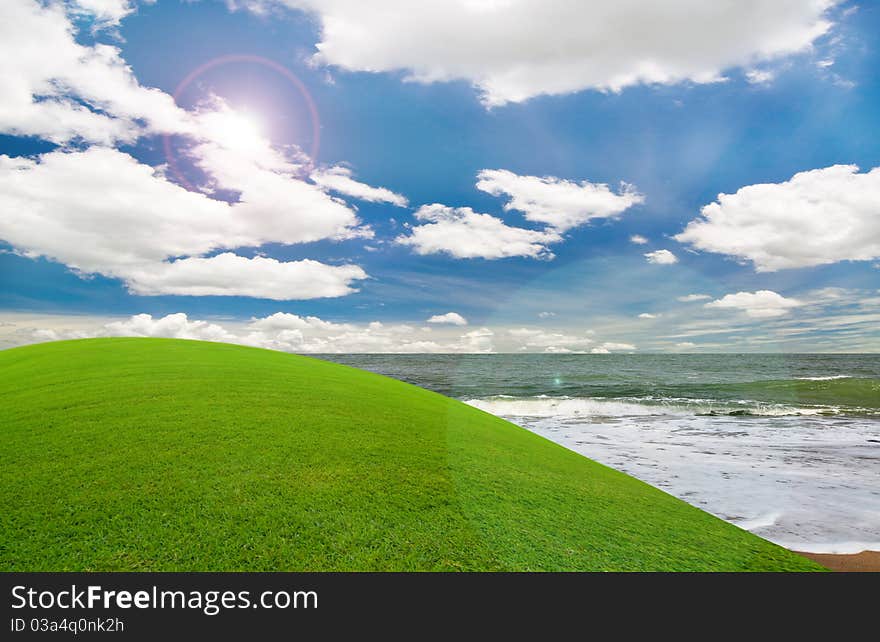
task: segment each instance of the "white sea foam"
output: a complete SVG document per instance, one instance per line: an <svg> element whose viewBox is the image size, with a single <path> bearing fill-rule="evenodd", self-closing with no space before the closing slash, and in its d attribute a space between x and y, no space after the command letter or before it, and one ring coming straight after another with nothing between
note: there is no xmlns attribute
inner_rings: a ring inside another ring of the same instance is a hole
<svg viewBox="0 0 880 642"><path fill-rule="evenodd" d="M781 513L776 512L763 515L759 515L751 519L733 520L734 524L742 529L751 531L761 528L768 528L775 525L782 516Z"/></svg>
<svg viewBox="0 0 880 642"><path fill-rule="evenodd" d="M786 547L807 552L849 553L880 548L880 420L870 417L810 416L807 409L776 408L782 416L772 416L766 407L762 413L747 416L701 415L694 410L702 406L613 400L539 397L527 398L495 397L471 400L470 404L508 419L573 450L640 479L739 526Z"/></svg>
<svg viewBox="0 0 880 642"><path fill-rule="evenodd" d="M693 414L695 410L671 405L651 405L611 400L583 398L552 397L542 396L526 398L515 398L504 396L499 396L486 399L470 399L467 403L484 411L498 415L528 417L604 417L627 416L643 416L673 414L686 415Z"/></svg>
<svg viewBox="0 0 880 642"><path fill-rule="evenodd" d="M815 381L824 381L854 378L849 375L833 375L829 376L822 376L800 377L794 377L798 380Z"/></svg>
<svg viewBox="0 0 880 642"><path fill-rule="evenodd" d="M739 413L766 416L806 416L835 413L837 409L830 407L807 408L761 403L757 401L725 404L709 400L663 399L619 400L615 399L556 397L541 396L522 398L501 395L488 398L466 400L468 404L490 413L510 417L555 417L564 418L595 417L599 418L653 416L684 416Z"/></svg>
<svg viewBox="0 0 880 642"><path fill-rule="evenodd" d="M784 547L806 553L833 554L854 554L866 551L880 551L880 540L874 541L859 541L827 542L819 544L807 544L795 541L790 542L780 541L775 542Z"/></svg>

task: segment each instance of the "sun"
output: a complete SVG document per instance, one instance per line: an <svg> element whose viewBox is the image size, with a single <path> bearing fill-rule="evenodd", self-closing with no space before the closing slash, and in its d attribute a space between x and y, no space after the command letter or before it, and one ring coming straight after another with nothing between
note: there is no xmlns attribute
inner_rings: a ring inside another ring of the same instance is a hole
<svg viewBox="0 0 880 642"><path fill-rule="evenodd" d="M256 117L246 112L229 112L223 119L223 130L219 139L226 145L235 149L248 149L260 144L265 140L260 123Z"/></svg>
<svg viewBox="0 0 880 642"><path fill-rule="evenodd" d="M234 152L250 155L264 149L270 144L264 132L261 120L254 114L246 110L234 109L226 107L203 116L202 121L209 139L224 148Z"/></svg>

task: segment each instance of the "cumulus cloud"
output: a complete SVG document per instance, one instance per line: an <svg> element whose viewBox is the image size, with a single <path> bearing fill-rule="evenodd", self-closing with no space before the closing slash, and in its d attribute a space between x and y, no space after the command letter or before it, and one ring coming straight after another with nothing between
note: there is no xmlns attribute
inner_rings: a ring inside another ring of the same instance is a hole
<svg viewBox="0 0 880 642"><path fill-rule="evenodd" d="M469 322L461 315L454 312L450 312L440 315L434 315L427 319L426 323L439 324L446 324L460 326L465 326Z"/></svg>
<svg viewBox="0 0 880 642"><path fill-rule="evenodd" d="M654 319L658 318L659 315L650 313L642 313L638 315L638 318L643 319Z"/></svg>
<svg viewBox="0 0 880 642"><path fill-rule="evenodd" d="M94 147L81 152L52 151L36 159L0 157L0 230L0 236L26 257L42 256L63 263L80 274L100 274L125 281L133 292L141 294L231 294L277 298L312 298L316 296L339 296L351 291L350 282L367 276L358 266L328 266L311 260L286 263L260 258L249 259L228 253L202 258L213 251L276 242L289 244L348 234L358 222L353 210L302 181L290 181L294 186L284 188L267 180L234 179L244 188L243 199L262 185L271 193L281 192L291 198L281 205L266 203L264 195L232 204L184 189L127 154L115 150Z"/></svg>
<svg viewBox="0 0 880 642"><path fill-rule="evenodd" d="M141 314L135 315L126 320L108 323L100 330L96 332L94 336L124 336L173 338L225 342L236 342L237 337L219 325L200 320L189 320L185 313L174 313L155 319L150 314Z"/></svg>
<svg viewBox="0 0 880 642"><path fill-rule="evenodd" d="M333 266L309 259L286 262L260 256L247 258L228 252L207 258L193 257L131 270L125 276L131 292L140 295L239 296L255 297L276 300L299 300L340 297L356 291L351 283L368 278L363 269L355 265Z"/></svg>
<svg viewBox="0 0 880 642"><path fill-rule="evenodd" d="M634 345L629 343L611 342L606 342L599 346L601 349L609 351L634 351L638 348Z"/></svg>
<svg viewBox="0 0 880 642"><path fill-rule="evenodd" d="M227 246L226 237L239 235L244 226L234 222L230 205L181 188L127 154L111 149L94 147L82 152L50 152L35 159L0 156L0 210L5 214L0 220L0 236L27 256L44 256L64 263L80 272L114 276L120 266L159 262L170 256L192 255ZM245 239L232 239L235 244Z"/></svg>
<svg viewBox="0 0 880 642"><path fill-rule="evenodd" d="M74 12L81 12L93 16L96 21L101 25L111 26L118 25L124 17L134 12L135 8L133 0L73 0Z"/></svg>
<svg viewBox="0 0 880 642"><path fill-rule="evenodd" d="M318 353L487 353L493 351L493 331L483 328L462 334L450 330L444 337L429 341L424 339L418 328L405 324L386 324L376 321L367 324L335 323L311 316L305 317L287 313L277 313L268 317L253 320L240 331L240 342L255 346L293 352Z"/></svg>
<svg viewBox="0 0 880 642"><path fill-rule="evenodd" d="M750 318L773 318L786 315L793 309L804 305L801 301L784 297L776 292L768 290L760 290L755 292L740 292L733 294L729 294L721 298L705 304L705 308L722 309L730 309L744 312Z"/></svg>
<svg viewBox="0 0 880 642"><path fill-rule="evenodd" d="M556 316L556 312L545 311L541 311L543 312L538 313L538 317L542 319L552 318L552 317Z"/></svg>
<svg viewBox="0 0 880 642"><path fill-rule="evenodd" d="M663 265L675 264L679 261L676 256L670 250L663 249L645 253L644 255L649 263Z"/></svg>
<svg viewBox="0 0 880 642"><path fill-rule="evenodd" d="M636 234L629 237L630 242L634 244L640 245L644 245L649 242L647 238L641 235Z"/></svg>
<svg viewBox="0 0 880 642"><path fill-rule="evenodd" d="M855 165L837 165L795 174L789 181L773 184L756 184L740 188L735 194L720 194L716 201L702 208L700 217L692 221L675 239L698 249L730 256L742 261L751 261L758 272L813 266L845 261L870 261L880 256L880 167L861 174Z"/></svg>
<svg viewBox="0 0 880 642"><path fill-rule="evenodd" d="M252 320L241 332L242 342L250 345L291 352L312 353L424 353L461 352L462 337L455 337L447 342L427 341L419 336L415 327L404 324L384 324L380 322L362 324L330 322L313 316L304 317L287 313L277 313L268 317Z"/></svg>
<svg viewBox="0 0 880 642"><path fill-rule="evenodd" d="M0 5L0 133L22 136L36 136L58 144L77 139L97 143L132 142L145 132L162 133L189 133L192 126L186 112L176 106L171 96L157 89L141 86L121 56L118 48L104 44L85 46L76 42L74 29L61 2L42 3L32 0L4 0ZM128 3L96 0L82 0L77 6L111 22L118 21L127 11Z"/></svg>
<svg viewBox="0 0 880 642"><path fill-rule="evenodd" d="M552 332L530 328L516 328L508 331L509 335L521 343L520 351L541 351L549 353L559 353L582 352L595 341L589 337L579 336L558 332Z"/></svg>
<svg viewBox="0 0 880 642"><path fill-rule="evenodd" d="M591 349L590 354L610 354L614 352L632 352L637 349L635 345L626 343L606 342Z"/></svg>
<svg viewBox="0 0 880 642"><path fill-rule="evenodd" d="M488 353L496 352L537 353L632 352L637 348L632 343L611 342L597 343L589 336L593 331L549 330L529 327L465 329L454 325L441 325L430 328L404 322L342 322L278 311L272 315L244 320L202 320L189 317L183 312L162 317L140 314L124 319L105 319L77 316L68 317L49 315L0 314L0 344L5 346L61 339L118 336L161 337L219 341L298 353Z"/></svg>
<svg viewBox="0 0 880 642"><path fill-rule="evenodd" d="M419 3L418 12L405 0L383 0L366 3L359 0L240 0L236 3L262 12L271 4L309 11L321 22L321 38L314 61L352 71L381 72L404 70L409 80L425 83L463 79L477 87L485 104L489 106L522 101L541 94L562 94L588 89L615 91L637 84L706 83L720 81L729 68L749 66L806 50L833 26L826 12L838 0L746 0L739 2L694 2L686 0L646 3L641 0L594 0L590 2L495 0L430 0Z"/></svg>
<svg viewBox="0 0 880 642"><path fill-rule="evenodd" d="M370 202L385 202L400 207L406 207L408 203L407 199L403 196L383 187L374 187L353 179L351 170L345 167L336 166L313 172L310 177L315 183L326 189L362 200Z"/></svg>
<svg viewBox="0 0 880 642"><path fill-rule="evenodd" d="M290 330L306 330L310 329L323 330L331 330L337 329L352 330L355 326L347 324L339 324L323 320L318 317L310 316L303 317L295 314L278 312L263 318L253 318L250 322L250 327L255 330L268 332Z"/></svg>
<svg viewBox="0 0 880 642"><path fill-rule="evenodd" d="M680 302L694 302L706 300L713 298L709 295L705 294L691 294L682 296L676 298Z"/></svg>
<svg viewBox="0 0 880 642"><path fill-rule="evenodd" d="M501 218L475 212L469 207L455 208L440 204L424 205L415 214L416 219L426 224L411 227L411 234L397 237L396 243L412 246L418 254L446 253L456 258L477 258L494 259L518 256L542 259L555 258L548 246L563 241L562 233L591 220L615 218L628 208L645 200L632 186L624 184L617 194L606 185L585 181L578 183L557 178L519 175L507 170L481 170L477 176L476 188L495 196L509 197L503 209L521 211L526 220L545 225L541 231L507 225Z"/></svg>
<svg viewBox="0 0 880 642"><path fill-rule="evenodd" d="M302 243L326 239L341 239L373 235L369 229L361 227L355 211L342 200L328 195L322 187L306 182L301 176L304 162L297 149L290 153L291 159L257 131L246 131L249 121L220 101L214 101L207 110L197 113L198 132L204 138L188 152L195 162L211 179L210 187L237 191L238 197L232 208L247 233L261 238L240 245L259 245L267 242ZM246 136L229 132L241 132L244 127Z"/></svg>
<svg viewBox="0 0 880 642"><path fill-rule="evenodd" d="M283 262L214 252L271 243L289 244L372 236L371 229L361 226L353 207L328 193L329 189L366 199L400 201L399 195L355 181L346 170L327 170L328 185L307 181L309 162L297 149L275 147L251 120L214 97L191 111L182 110L167 93L140 85L117 48L103 44L79 45L70 15L88 14L99 24L115 24L134 9L134 3L121 0L77 0L70 3L11 0L0 4L0 134L36 136L54 143L97 143L80 151L67 147L32 158L0 156L0 237L24 256L50 258L83 275L98 274L120 279L136 294L242 295L278 299L340 296L354 290L351 282L367 277L359 266L331 266L312 261ZM183 151L208 177L201 193L181 187L165 177L166 167L152 168L110 147L155 134L182 134L188 146Z"/></svg>
<svg viewBox="0 0 880 642"><path fill-rule="evenodd" d="M494 332L489 329L484 327L464 334L455 346L454 352L477 353L489 353L494 352L493 340Z"/></svg>
<svg viewBox="0 0 880 642"><path fill-rule="evenodd" d="M633 205L644 202L644 197L631 185L622 182L620 192L614 192L607 184L584 181L578 183L550 176L542 177L515 174L507 170L495 170L485 169L478 172L476 188L495 196L506 196L510 198L503 209L521 211L527 220L546 224L559 232L563 232L594 219L614 218Z"/></svg>
<svg viewBox="0 0 880 642"><path fill-rule="evenodd" d="M550 259L554 257L547 245L561 241L562 237L556 232L551 230L539 231L509 226L501 219L487 214L476 213L469 207L454 208L439 204L423 205L415 214L415 218L425 224L413 226L409 235L398 236L395 242L412 247L417 254L445 253L456 258L473 258L496 259L519 256L540 259Z"/></svg>
<svg viewBox="0 0 880 642"><path fill-rule="evenodd" d="M775 74L771 71L767 70L760 70L756 69L754 70L750 70L746 72L746 79L750 84L759 85L765 85L770 83L775 78Z"/></svg>
<svg viewBox="0 0 880 642"><path fill-rule="evenodd" d="M32 331L33 340L42 341L77 338L120 336L179 338L233 343L289 352L308 353L396 353L466 352L473 341L465 336L454 337L446 343L419 340L414 327L405 325L387 325L377 322L365 324L335 323L311 316L305 317L287 313L278 313L243 324L239 323L225 325L189 318L183 312L155 318L148 314L139 314L126 319L103 324L93 328L59 329L42 328Z"/></svg>

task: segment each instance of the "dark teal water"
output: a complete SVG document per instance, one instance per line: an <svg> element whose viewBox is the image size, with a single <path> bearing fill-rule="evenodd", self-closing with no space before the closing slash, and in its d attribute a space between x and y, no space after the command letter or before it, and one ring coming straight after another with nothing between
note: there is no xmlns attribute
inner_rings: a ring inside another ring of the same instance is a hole
<svg viewBox="0 0 880 642"><path fill-rule="evenodd" d="M502 395L522 399L535 399L543 396L616 401L652 406L691 406L695 412L730 412L783 414L784 409L850 414L880 414L880 355L734 355L522 355L494 354L490 355L323 355L328 359L383 374L460 399L483 399Z"/></svg>

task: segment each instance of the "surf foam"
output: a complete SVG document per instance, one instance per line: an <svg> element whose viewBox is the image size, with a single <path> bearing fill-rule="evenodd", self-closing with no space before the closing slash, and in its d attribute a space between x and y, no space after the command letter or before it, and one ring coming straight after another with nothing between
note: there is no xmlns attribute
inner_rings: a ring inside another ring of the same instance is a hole
<svg viewBox="0 0 880 642"><path fill-rule="evenodd" d="M710 416L694 413L694 406L654 405L595 399L493 397L469 400L469 404L505 418L581 454L640 479L728 521L786 547L806 552L847 553L880 549L880 422L875 418L796 414L782 415Z"/></svg>

